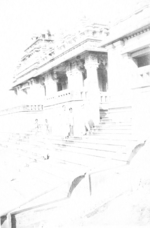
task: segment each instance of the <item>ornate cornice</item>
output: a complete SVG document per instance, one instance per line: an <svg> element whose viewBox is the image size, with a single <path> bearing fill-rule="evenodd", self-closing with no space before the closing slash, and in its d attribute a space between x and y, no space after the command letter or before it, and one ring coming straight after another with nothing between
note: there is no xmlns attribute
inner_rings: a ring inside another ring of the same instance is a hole
<svg viewBox="0 0 150 228"><path fill-rule="evenodd" d="M138 36L145 33L150 31L150 26L146 27L148 28L143 28L143 29L130 35L125 37L123 40L124 41L126 41Z"/></svg>

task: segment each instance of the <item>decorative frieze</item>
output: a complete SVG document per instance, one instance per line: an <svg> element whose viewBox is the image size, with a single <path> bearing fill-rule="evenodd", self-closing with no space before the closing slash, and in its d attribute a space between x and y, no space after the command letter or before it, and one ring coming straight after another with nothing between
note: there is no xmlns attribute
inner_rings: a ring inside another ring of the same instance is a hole
<svg viewBox="0 0 150 228"><path fill-rule="evenodd" d="M106 67L108 64L107 54L98 54L98 61L99 65L104 64L102 65Z"/></svg>
<svg viewBox="0 0 150 228"><path fill-rule="evenodd" d="M150 26L146 28L144 28L140 31L133 33L135 34L130 35L127 37L125 38L128 39L128 40L138 36L145 33L150 31Z"/></svg>

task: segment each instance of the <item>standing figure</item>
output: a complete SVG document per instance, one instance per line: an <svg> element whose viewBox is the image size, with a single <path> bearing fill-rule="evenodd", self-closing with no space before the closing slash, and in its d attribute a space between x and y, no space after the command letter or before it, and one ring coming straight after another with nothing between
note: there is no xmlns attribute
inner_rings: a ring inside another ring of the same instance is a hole
<svg viewBox="0 0 150 228"><path fill-rule="evenodd" d="M46 133L50 133L49 124L47 119L45 119L45 129Z"/></svg>
<svg viewBox="0 0 150 228"><path fill-rule="evenodd" d="M40 126L38 122L38 119L35 119L35 133L38 133L40 129Z"/></svg>
<svg viewBox="0 0 150 228"><path fill-rule="evenodd" d="M69 120L69 136L73 136L74 134L74 121L73 110L71 107L69 110L68 122Z"/></svg>

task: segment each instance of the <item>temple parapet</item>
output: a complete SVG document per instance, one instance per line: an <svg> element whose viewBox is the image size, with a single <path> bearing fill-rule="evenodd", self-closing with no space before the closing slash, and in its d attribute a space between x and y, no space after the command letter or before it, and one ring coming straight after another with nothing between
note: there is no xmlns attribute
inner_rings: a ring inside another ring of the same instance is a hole
<svg viewBox="0 0 150 228"><path fill-rule="evenodd" d="M25 54L22 58L20 63L17 68L15 77L14 78L14 83L16 83L18 79L19 79L32 70L34 70L35 69L48 60L50 60L54 54L53 40L51 36L52 35L42 34L39 36L35 36L31 39L34 41L24 52Z"/></svg>
<svg viewBox="0 0 150 228"><path fill-rule="evenodd" d="M109 33L109 30L107 25L105 25L93 23L93 24L87 26L79 30L75 31L75 33L73 34L68 34L63 37L63 41L62 39L59 45L59 43L57 44L56 42L56 46L55 51L56 55L61 53L68 49L69 49L73 46L84 41L84 40L89 39L101 41L105 39L105 37L107 37Z"/></svg>

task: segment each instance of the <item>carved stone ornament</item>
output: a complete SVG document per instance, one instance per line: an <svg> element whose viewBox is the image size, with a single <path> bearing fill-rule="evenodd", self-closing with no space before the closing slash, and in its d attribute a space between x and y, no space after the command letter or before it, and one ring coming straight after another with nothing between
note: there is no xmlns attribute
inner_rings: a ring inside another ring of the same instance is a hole
<svg viewBox="0 0 150 228"><path fill-rule="evenodd" d="M90 54L87 55L85 59L85 64L84 65L86 69L89 68L94 67L95 68L96 67L97 68L99 64L98 63L98 56L95 54L90 53Z"/></svg>
<svg viewBox="0 0 150 228"><path fill-rule="evenodd" d="M66 71L71 71L72 69L72 62L68 61L67 60L64 64L65 65L66 73L68 72Z"/></svg>
<svg viewBox="0 0 150 228"><path fill-rule="evenodd" d="M53 71L52 70L51 76L54 81L58 81L58 79L57 72Z"/></svg>
<svg viewBox="0 0 150 228"><path fill-rule="evenodd" d="M79 56L78 55L75 61L76 65L78 70L83 71L85 69L84 64L85 63L84 59L83 59Z"/></svg>
<svg viewBox="0 0 150 228"><path fill-rule="evenodd" d="M15 88L17 88L17 91L21 89L21 85L19 85Z"/></svg>
<svg viewBox="0 0 150 228"><path fill-rule="evenodd" d="M76 66L78 70L82 73L84 79L86 79L87 76L86 75L85 60L81 58L80 57L80 56L76 58Z"/></svg>
<svg viewBox="0 0 150 228"><path fill-rule="evenodd" d="M33 79L30 79L30 83L32 86L35 82L35 79L31 78Z"/></svg>
<svg viewBox="0 0 150 228"><path fill-rule="evenodd" d="M102 65L106 67L107 65L107 54L99 54L98 56L98 60L99 66Z"/></svg>

